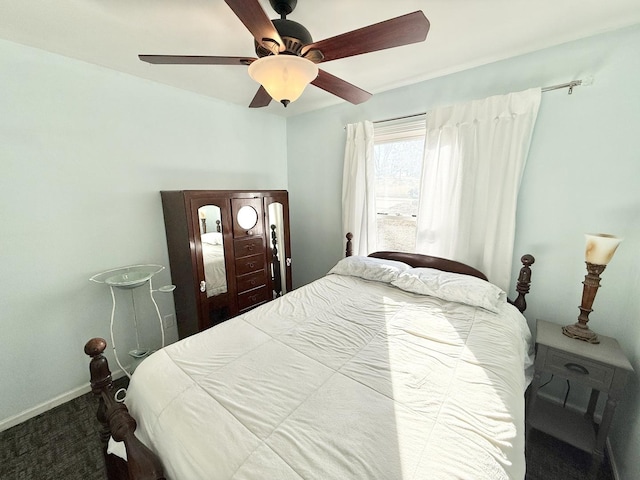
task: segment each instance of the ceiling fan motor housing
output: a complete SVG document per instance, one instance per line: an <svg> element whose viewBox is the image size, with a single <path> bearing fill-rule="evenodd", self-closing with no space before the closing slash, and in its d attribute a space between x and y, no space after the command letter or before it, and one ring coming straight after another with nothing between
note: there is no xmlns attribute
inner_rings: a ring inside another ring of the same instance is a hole
<svg viewBox="0 0 640 480"><path fill-rule="evenodd" d="M301 24L291 20L285 19L275 19L271 21L278 32L284 43L285 50L280 54L290 54L300 56L302 48L307 45L313 43L311 35L307 29ZM272 52L261 45L256 41L255 44L255 50L258 57L263 57L271 54Z"/></svg>

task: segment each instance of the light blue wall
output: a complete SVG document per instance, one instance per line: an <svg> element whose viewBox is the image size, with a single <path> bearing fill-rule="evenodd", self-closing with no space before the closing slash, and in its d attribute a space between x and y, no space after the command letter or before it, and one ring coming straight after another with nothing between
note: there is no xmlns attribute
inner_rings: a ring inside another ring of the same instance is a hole
<svg viewBox="0 0 640 480"><path fill-rule="evenodd" d="M340 214L344 124L366 119L376 120L426 111L436 106L594 76L594 86L576 88L571 97L565 91L545 92L521 191L515 252L537 255L528 317L568 323L577 317L584 271L582 232L607 231L626 238L603 277L603 286L597 297L591 324L596 331L616 337L640 373L640 278L636 258L640 236L640 196L637 184L640 177L640 56L640 27L607 34L378 95L360 107L346 104L285 120L0 40L0 287L2 304L0 308L0 422L87 383L87 369L82 347L90 336L108 336L109 295L86 279L105 269L135 263L168 263L158 190L186 188L290 188L294 281L298 286L322 275L343 255ZM640 421L638 417L639 379L634 373L618 411L611 440L622 479L640 478L635 454L640 448ZM173 305L165 297L160 310L172 313ZM167 270L161 274L157 285L170 281Z"/></svg>
<svg viewBox="0 0 640 480"><path fill-rule="evenodd" d="M289 188L291 199L294 278L298 286L326 273L343 254L340 213L342 166L346 124L367 119L374 121L427 111L435 107L540 86L554 85L593 75L594 85L575 88L572 96L565 90L544 93L519 199L517 235L515 245L517 256L529 252L537 256L527 317L533 326L537 317L563 324L573 323L577 318L585 269L583 232L607 232L622 235L626 239L603 275L602 285L595 302L590 324L595 331L618 338L638 373L640 369L640 275L637 259L640 242L640 82L640 27L636 26L376 95L368 102L359 106L344 104L290 119L287 123ZM615 420L611 441L622 479L640 478L640 468L635 456L640 449L640 421L638 417L640 387L637 373L632 376ZM580 389L572 389L571 403L583 404Z"/></svg>
<svg viewBox="0 0 640 480"><path fill-rule="evenodd" d="M95 335L109 339L110 296L107 287L89 282L89 277L107 269L139 263L158 263L169 267L159 190L179 189L286 189L286 124L283 118L228 104L91 65L0 40L0 297L0 422L88 384L88 360L83 353L84 342ZM162 314L174 313L171 295L158 295ZM158 287L170 282L168 267L153 284ZM170 340L176 338L175 327L167 332Z"/></svg>

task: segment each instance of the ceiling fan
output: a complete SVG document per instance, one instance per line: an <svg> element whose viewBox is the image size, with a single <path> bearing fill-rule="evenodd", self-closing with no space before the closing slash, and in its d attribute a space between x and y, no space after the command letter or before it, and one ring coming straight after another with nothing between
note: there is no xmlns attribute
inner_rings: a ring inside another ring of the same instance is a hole
<svg viewBox="0 0 640 480"><path fill-rule="evenodd" d="M421 10L394 18L320 41L314 42L308 30L302 25L286 18L296 7L298 0L268 0L281 19L270 20L258 0L224 0L254 37L257 57L154 55L139 55L140 60L154 64L248 65L250 76L261 85L250 104L251 108L266 107L274 98L286 107L291 101L296 100L309 83L354 104L362 103L370 98L371 94L349 83L318 68L317 64L329 61L424 41L431 25Z"/></svg>

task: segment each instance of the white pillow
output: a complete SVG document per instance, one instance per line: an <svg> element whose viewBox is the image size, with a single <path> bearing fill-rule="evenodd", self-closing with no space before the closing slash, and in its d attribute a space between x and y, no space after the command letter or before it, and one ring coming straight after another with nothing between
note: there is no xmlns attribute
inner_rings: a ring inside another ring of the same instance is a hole
<svg viewBox="0 0 640 480"><path fill-rule="evenodd" d="M339 261L327 274L336 274L353 276L375 281L389 283L397 279L401 272L406 271L412 267L402 262L363 256L350 256Z"/></svg>
<svg viewBox="0 0 640 480"><path fill-rule="evenodd" d="M222 233L220 232L209 232L211 233L206 233L201 235L201 240L203 243L207 243L213 245L221 245L223 244L222 237Z"/></svg>
<svg viewBox="0 0 640 480"><path fill-rule="evenodd" d="M482 308L492 312L498 312L501 305L506 302L506 293L498 287L482 279L468 275L442 271L430 268L413 268L402 273L392 284L397 287L406 291L436 297L448 301L460 303Z"/></svg>

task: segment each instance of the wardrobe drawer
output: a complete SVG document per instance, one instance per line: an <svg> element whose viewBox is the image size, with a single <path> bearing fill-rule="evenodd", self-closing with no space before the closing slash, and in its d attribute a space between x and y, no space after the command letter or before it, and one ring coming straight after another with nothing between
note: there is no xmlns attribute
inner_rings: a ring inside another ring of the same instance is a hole
<svg viewBox="0 0 640 480"><path fill-rule="evenodd" d="M264 269L265 263L265 259L263 254L256 254L258 255L253 255L236 259L236 275L238 276Z"/></svg>
<svg viewBox="0 0 640 480"><path fill-rule="evenodd" d="M268 292L267 287L268 286L264 285L260 287L243 293L238 295L238 304L240 312L250 308L266 302L268 299Z"/></svg>
<svg viewBox="0 0 640 480"><path fill-rule="evenodd" d="M238 258L261 253L264 251L263 244L263 237L253 237L248 239L234 240L234 249L235 257Z"/></svg>
<svg viewBox="0 0 640 480"><path fill-rule="evenodd" d="M255 272L244 275L238 276L236 282L238 292L242 292L256 288L262 286L266 284L266 273L264 269L259 271Z"/></svg>

